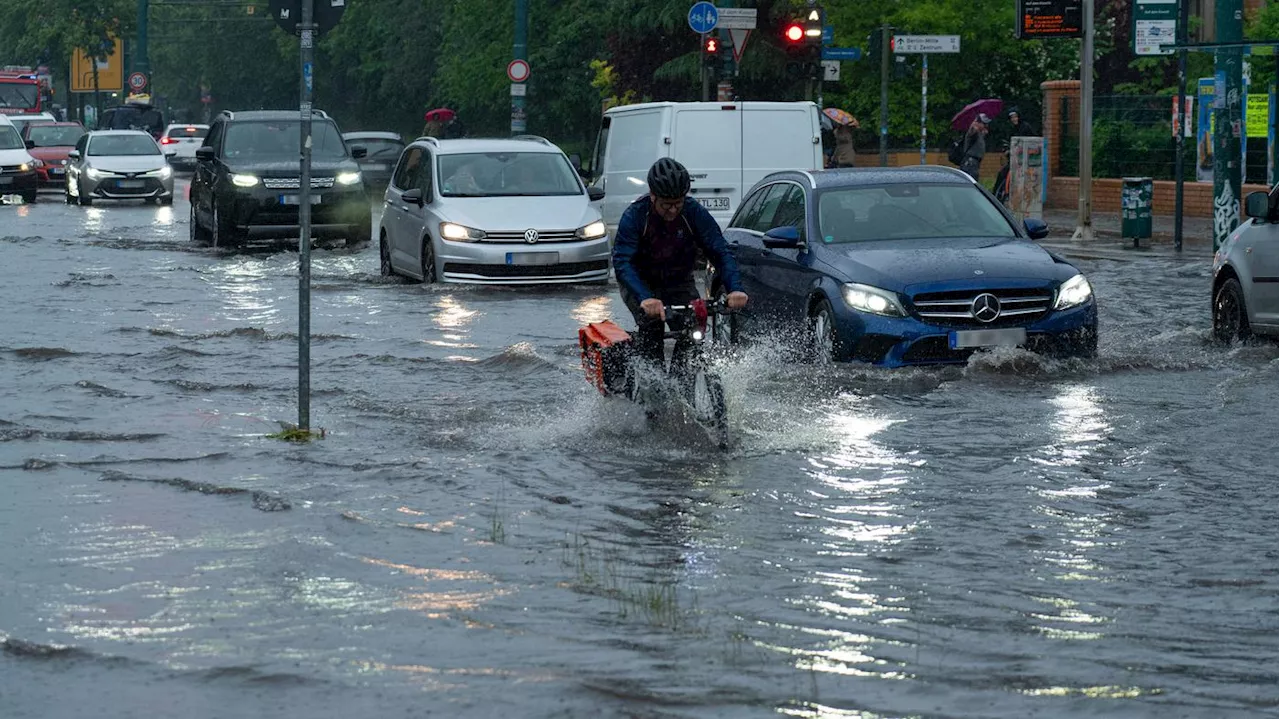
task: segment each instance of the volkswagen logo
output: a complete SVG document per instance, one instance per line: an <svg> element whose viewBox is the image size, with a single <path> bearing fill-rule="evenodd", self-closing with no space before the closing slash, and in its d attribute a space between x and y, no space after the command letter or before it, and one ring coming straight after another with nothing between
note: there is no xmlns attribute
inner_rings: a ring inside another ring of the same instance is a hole
<svg viewBox="0 0 1280 719"><path fill-rule="evenodd" d="M1001 309L1001 305L999 300L995 295L988 293L984 293L977 296L973 301L971 307L971 314L978 321L984 323L990 323L999 317Z"/></svg>
<svg viewBox="0 0 1280 719"><path fill-rule="evenodd" d="M524 238L527 244L533 244L537 242L539 238L539 234L537 230L531 228L524 231Z"/></svg>

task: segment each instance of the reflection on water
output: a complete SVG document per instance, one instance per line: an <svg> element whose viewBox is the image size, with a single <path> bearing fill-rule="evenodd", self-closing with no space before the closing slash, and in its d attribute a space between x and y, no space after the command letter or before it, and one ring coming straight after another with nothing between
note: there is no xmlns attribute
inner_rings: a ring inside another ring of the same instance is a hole
<svg viewBox="0 0 1280 719"><path fill-rule="evenodd" d="M602 321L612 318L612 299L608 296L598 296L584 299L574 306L570 313L574 320L583 325Z"/></svg>
<svg viewBox="0 0 1280 719"><path fill-rule="evenodd" d="M433 324L442 329L458 329L470 324L473 319L479 315L479 311L467 308L455 295L443 295L437 299L435 304L438 309L432 316ZM451 333L449 339L462 339L465 335L458 333Z"/></svg>

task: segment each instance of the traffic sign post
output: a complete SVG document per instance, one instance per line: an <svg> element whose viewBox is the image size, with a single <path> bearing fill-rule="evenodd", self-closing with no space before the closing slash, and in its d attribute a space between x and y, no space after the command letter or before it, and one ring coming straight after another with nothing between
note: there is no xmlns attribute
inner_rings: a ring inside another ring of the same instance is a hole
<svg viewBox="0 0 1280 719"><path fill-rule="evenodd" d="M824 47L822 50L821 59L825 61L856 61L861 59L862 55L862 49L857 47L847 48Z"/></svg>
<svg viewBox="0 0 1280 719"><path fill-rule="evenodd" d="M514 83L522 83L526 81L530 74L530 67L527 61L520 59L515 59L510 62L507 67L507 75L510 81Z"/></svg>
<svg viewBox="0 0 1280 719"><path fill-rule="evenodd" d="M890 42L894 54L920 54L922 58L921 69L921 103L920 164L926 164L927 140L927 126L928 58L930 54L951 54L960 52L960 35L894 35Z"/></svg>
<svg viewBox="0 0 1280 719"><path fill-rule="evenodd" d="M143 72L134 72L129 75L128 84L131 92L138 93L145 89L148 83L148 78Z"/></svg>
<svg viewBox="0 0 1280 719"><path fill-rule="evenodd" d="M710 33L718 27L719 11L713 3L702 0L697 2L690 8L687 19L689 25L694 32L700 34Z"/></svg>

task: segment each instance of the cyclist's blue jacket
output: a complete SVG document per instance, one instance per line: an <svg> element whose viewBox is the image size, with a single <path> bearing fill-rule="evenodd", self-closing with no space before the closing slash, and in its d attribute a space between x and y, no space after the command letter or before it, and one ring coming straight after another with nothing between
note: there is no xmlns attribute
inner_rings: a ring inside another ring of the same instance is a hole
<svg viewBox="0 0 1280 719"><path fill-rule="evenodd" d="M620 219L614 242L612 257L616 280L640 301L653 297L662 289L688 283L692 280L699 249L710 261L719 275L727 292L742 291L741 281L736 261L728 248L718 224L708 211L697 201L686 197L680 215L669 224L653 213L651 198L646 195L630 205Z"/></svg>

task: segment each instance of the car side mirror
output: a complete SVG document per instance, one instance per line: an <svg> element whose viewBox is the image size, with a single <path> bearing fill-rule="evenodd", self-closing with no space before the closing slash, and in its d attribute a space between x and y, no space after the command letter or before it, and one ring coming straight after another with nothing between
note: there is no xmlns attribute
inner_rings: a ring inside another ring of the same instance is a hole
<svg viewBox="0 0 1280 719"><path fill-rule="evenodd" d="M763 242L766 248L777 249L793 249L799 247L800 243L800 233L798 227L794 226L780 226L772 229L765 233Z"/></svg>
<svg viewBox="0 0 1280 719"><path fill-rule="evenodd" d="M362 146L355 146L351 148L351 157L354 159L361 159L366 157L368 153L367 147Z"/></svg>
<svg viewBox="0 0 1280 719"><path fill-rule="evenodd" d="M422 188L414 188L402 193L401 198L404 202L418 205L420 208L424 203L424 194Z"/></svg>
<svg viewBox="0 0 1280 719"><path fill-rule="evenodd" d="M580 177L585 179L589 177L590 173L583 167L580 154L571 154L569 158L571 164L576 172Z"/></svg>
<svg viewBox="0 0 1280 719"><path fill-rule="evenodd" d="M1246 216L1255 219L1266 221L1268 215L1269 203L1268 193L1260 191L1251 192L1246 198L1245 205Z"/></svg>
<svg viewBox="0 0 1280 719"><path fill-rule="evenodd" d="M196 150L195 156L198 161L213 161L215 158L213 147L203 146Z"/></svg>
<svg viewBox="0 0 1280 719"><path fill-rule="evenodd" d="M68 158L73 160L81 158L81 153L77 150L71 150L68 154Z"/></svg>
<svg viewBox="0 0 1280 719"><path fill-rule="evenodd" d="M1028 218L1024 220L1024 227L1030 239L1037 240L1047 237L1049 233L1048 225L1042 220L1035 218Z"/></svg>
<svg viewBox="0 0 1280 719"><path fill-rule="evenodd" d="M588 186L587 189L589 200L593 202L603 200L606 195L605 191L603 189L596 186Z"/></svg>
<svg viewBox="0 0 1280 719"><path fill-rule="evenodd" d="M25 147L28 149L34 149L36 146L35 140L27 139L25 142Z"/></svg>

